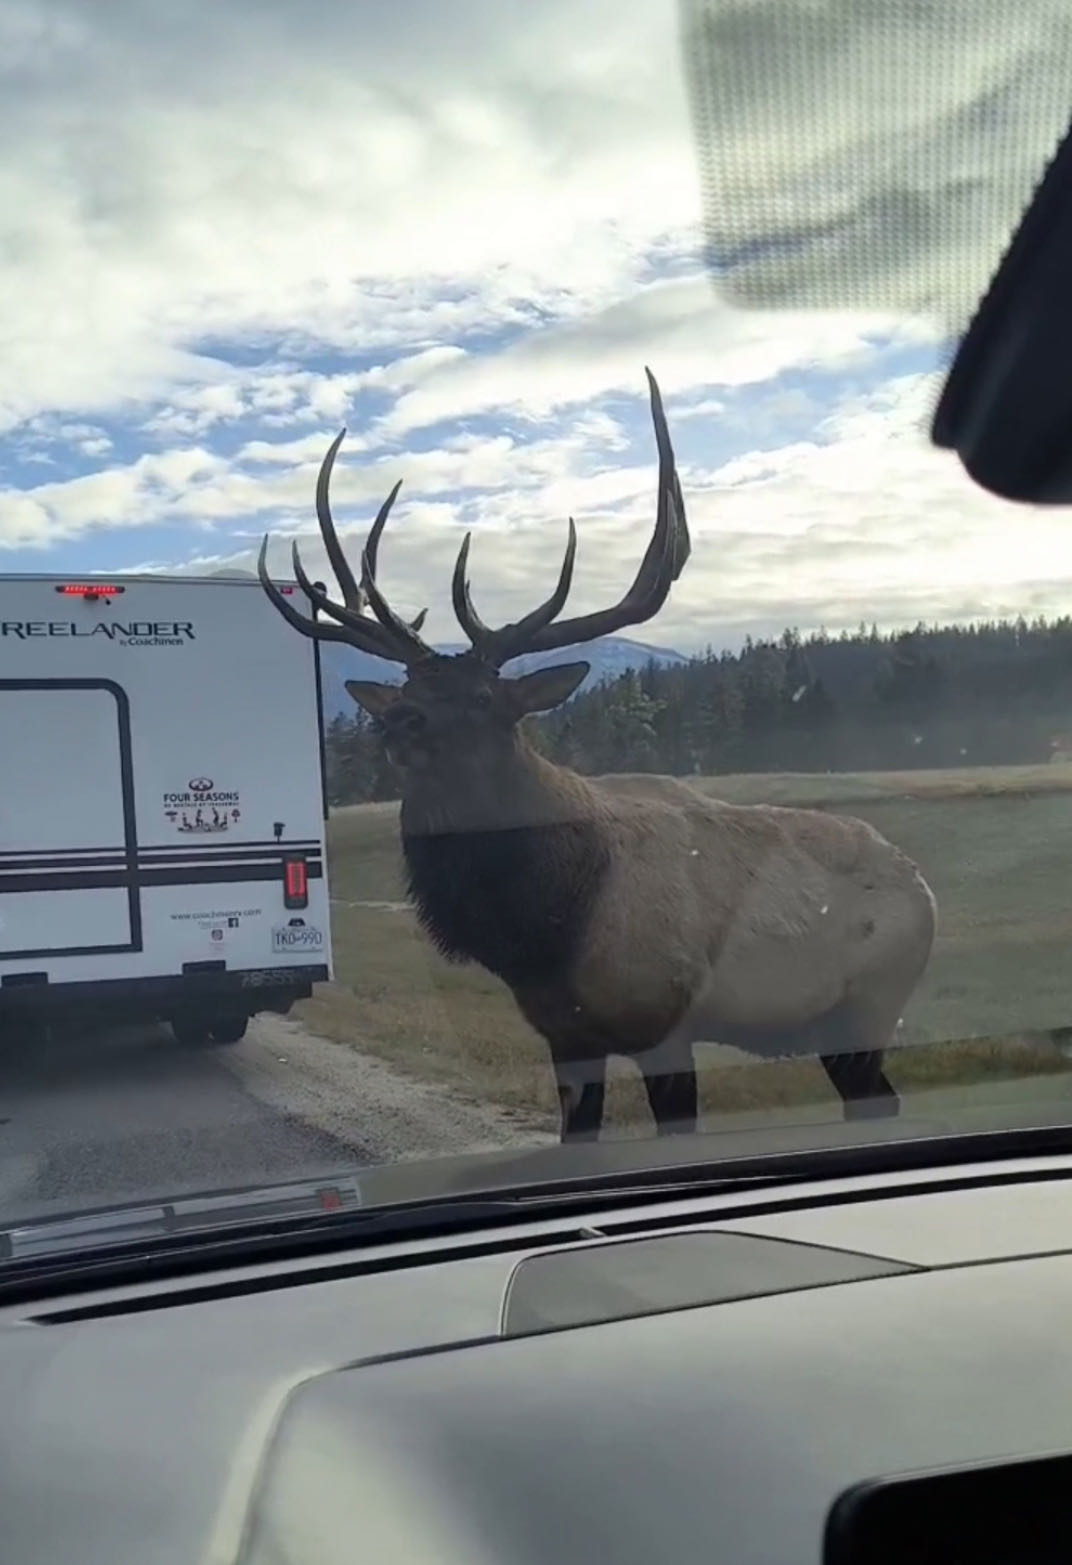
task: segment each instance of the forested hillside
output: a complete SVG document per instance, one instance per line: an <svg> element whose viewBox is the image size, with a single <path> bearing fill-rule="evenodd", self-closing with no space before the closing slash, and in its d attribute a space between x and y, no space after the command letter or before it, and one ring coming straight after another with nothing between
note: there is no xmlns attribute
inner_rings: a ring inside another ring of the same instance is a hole
<svg viewBox="0 0 1072 1565"><path fill-rule="evenodd" d="M866 627L836 636L785 633L777 642L749 641L739 653L709 653L677 666L648 665L583 692L564 709L532 723L531 736L545 753L586 773L653 770L681 775L771 771L882 770L1040 762L1072 743L1072 617L916 629L888 636ZM372 725L356 711L352 717L336 716L326 731L330 797L337 804L396 797L398 781L381 752Z"/></svg>

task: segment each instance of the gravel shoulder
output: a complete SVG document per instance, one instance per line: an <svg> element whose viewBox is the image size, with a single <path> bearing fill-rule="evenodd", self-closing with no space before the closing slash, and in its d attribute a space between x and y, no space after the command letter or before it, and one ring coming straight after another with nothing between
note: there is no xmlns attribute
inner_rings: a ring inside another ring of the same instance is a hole
<svg viewBox="0 0 1072 1565"><path fill-rule="evenodd" d="M362 1159L382 1163L551 1144L557 1139L534 1117L468 1099L437 1084L422 1083L350 1044L333 1041L309 1030L297 1019L266 1014L255 1018L244 1041L219 1056L251 1095L283 1114L299 1118L358 1151Z"/></svg>

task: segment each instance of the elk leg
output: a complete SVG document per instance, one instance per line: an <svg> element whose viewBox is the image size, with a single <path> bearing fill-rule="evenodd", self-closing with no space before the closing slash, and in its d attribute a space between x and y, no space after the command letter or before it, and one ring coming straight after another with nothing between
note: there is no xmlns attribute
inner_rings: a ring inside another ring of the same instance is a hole
<svg viewBox="0 0 1072 1565"><path fill-rule="evenodd" d="M698 1095L694 1056L690 1045L679 1044L659 1058L658 1054L643 1061L641 1067L649 1103L659 1135L695 1133L697 1127L698 1109ZM657 1062L672 1069L656 1069Z"/></svg>
<svg viewBox="0 0 1072 1565"><path fill-rule="evenodd" d="M897 1117L900 1109L899 1097L883 1072L883 1053L880 1049L820 1056L821 1062L831 1083L842 1099L845 1120Z"/></svg>
<svg viewBox="0 0 1072 1565"><path fill-rule="evenodd" d="M561 1115L560 1143L598 1140L603 1118L605 1097L606 1056L581 1061L555 1061L554 1065Z"/></svg>

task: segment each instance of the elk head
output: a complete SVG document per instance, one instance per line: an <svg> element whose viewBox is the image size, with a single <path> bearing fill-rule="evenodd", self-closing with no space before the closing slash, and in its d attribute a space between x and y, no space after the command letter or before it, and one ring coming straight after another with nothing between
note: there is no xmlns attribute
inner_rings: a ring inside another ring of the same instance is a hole
<svg viewBox="0 0 1072 1565"><path fill-rule="evenodd" d="M343 593L338 603L308 579L294 544L293 574L308 598L328 620L303 616L273 587L266 570L267 536L261 546L257 572L267 594L289 623L309 637L343 642L406 667L403 685L347 680L347 690L356 703L381 723L390 759L410 772L423 772L446 759L477 768L509 741L521 717L555 708L570 698L590 670L587 662L564 663L513 678L501 674L502 665L522 655L546 652L587 642L651 619L663 605L692 548L669 434L658 386L646 370L659 458L658 493L654 531L632 587L614 607L563 620L558 619L569 593L576 550L576 528L570 517L567 545L557 584L547 600L515 623L492 629L483 623L472 604L467 575L471 535L464 538L453 574L452 597L456 616L471 646L455 656L436 653L418 634L425 615L408 624L391 608L375 583L376 559L380 536L401 484L396 484L379 511L362 552L360 586L347 563L331 518L328 491L331 471L345 430L332 443L321 467L317 487L317 513L323 542Z"/></svg>

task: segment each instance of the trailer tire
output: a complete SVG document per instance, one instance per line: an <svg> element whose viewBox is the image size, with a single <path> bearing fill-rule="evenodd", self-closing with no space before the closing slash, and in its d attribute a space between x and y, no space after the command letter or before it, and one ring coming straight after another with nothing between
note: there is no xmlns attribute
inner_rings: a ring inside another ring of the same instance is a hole
<svg viewBox="0 0 1072 1565"><path fill-rule="evenodd" d="M211 1022L211 1037L213 1042L220 1044L229 1044L238 1042L245 1036L249 1019L247 1015L235 1013L216 1015Z"/></svg>
<svg viewBox="0 0 1072 1565"><path fill-rule="evenodd" d="M188 1012L174 1015L170 1020L171 1029L178 1043L185 1046L202 1046L210 1041L211 1031L211 1020L205 1013Z"/></svg>

